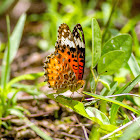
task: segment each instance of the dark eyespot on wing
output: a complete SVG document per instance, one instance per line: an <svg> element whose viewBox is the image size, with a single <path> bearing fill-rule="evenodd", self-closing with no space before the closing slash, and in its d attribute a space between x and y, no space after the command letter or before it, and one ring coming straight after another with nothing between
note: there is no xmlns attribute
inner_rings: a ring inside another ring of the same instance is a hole
<svg viewBox="0 0 140 140"><path fill-rule="evenodd" d="M84 63L85 61L82 59L79 61ZM79 66L80 66L80 65L79 64Z"/></svg>
<svg viewBox="0 0 140 140"><path fill-rule="evenodd" d="M68 50L67 54L70 55L70 52Z"/></svg>
<svg viewBox="0 0 140 140"><path fill-rule="evenodd" d="M74 58L74 54L72 54L72 58Z"/></svg>
<svg viewBox="0 0 140 140"><path fill-rule="evenodd" d="M72 61L77 62L77 60L75 59Z"/></svg>

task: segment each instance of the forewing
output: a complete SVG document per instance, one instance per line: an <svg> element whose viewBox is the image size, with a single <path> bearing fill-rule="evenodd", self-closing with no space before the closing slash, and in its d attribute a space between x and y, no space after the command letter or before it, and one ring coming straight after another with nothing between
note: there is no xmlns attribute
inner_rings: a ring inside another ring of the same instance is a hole
<svg viewBox="0 0 140 140"><path fill-rule="evenodd" d="M76 76L77 81L78 79L78 61L77 50L73 35L70 30L67 24L64 23L60 25L58 31L58 36L57 41L55 45L55 51L63 56L66 60L75 74Z"/></svg>
<svg viewBox="0 0 140 140"><path fill-rule="evenodd" d="M85 42L83 30L81 25L79 24L77 24L74 28L72 33L73 35L74 40L76 45L78 57L78 80L82 80L84 72L85 58ZM81 39L80 34L81 33L82 37ZM80 33L79 32L80 30Z"/></svg>

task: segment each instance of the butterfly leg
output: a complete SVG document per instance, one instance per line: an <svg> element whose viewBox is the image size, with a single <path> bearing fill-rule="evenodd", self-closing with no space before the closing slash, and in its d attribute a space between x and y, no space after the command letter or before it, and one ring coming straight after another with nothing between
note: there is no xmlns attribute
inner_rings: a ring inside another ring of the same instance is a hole
<svg viewBox="0 0 140 140"><path fill-rule="evenodd" d="M71 100L73 98L74 92L72 92L72 94L70 96Z"/></svg>
<svg viewBox="0 0 140 140"><path fill-rule="evenodd" d="M83 102L85 98L85 96L84 94L80 102Z"/></svg>

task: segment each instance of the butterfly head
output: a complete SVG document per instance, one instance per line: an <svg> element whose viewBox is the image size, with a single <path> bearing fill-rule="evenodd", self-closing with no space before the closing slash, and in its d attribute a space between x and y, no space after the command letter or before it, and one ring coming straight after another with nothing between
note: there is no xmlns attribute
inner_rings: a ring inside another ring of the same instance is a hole
<svg viewBox="0 0 140 140"><path fill-rule="evenodd" d="M84 86L85 82L84 80L78 80L80 81L76 81L78 82L74 84L69 87L70 91L72 91L73 92L78 90Z"/></svg>

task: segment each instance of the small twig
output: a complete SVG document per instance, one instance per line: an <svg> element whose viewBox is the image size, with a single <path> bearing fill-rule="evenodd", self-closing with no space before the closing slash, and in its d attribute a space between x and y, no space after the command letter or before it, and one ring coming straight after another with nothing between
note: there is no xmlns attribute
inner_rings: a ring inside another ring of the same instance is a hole
<svg viewBox="0 0 140 140"><path fill-rule="evenodd" d="M8 116L4 118L0 118L0 120L5 121L17 118L17 116L11 115Z"/></svg>
<svg viewBox="0 0 140 140"><path fill-rule="evenodd" d="M78 117L77 119L76 115L74 115L76 120L82 128L83 129L86 140L89 140L87 133L87 132L84 125L83 124L79 122Z"/></svg>
<svg viewBox="0 0 140 140"><path fill-rule="evenodd" d="M61 134L69 137L76 138L81 140L85 140L86 139L75 135L73 135L63 132L58 132Z"/></svg>
<svg viewBox="0 0 140 140"><path fill-rule="evenodd" d="M75 124L77 125L69 125L67 126L74 127L72 126L77 127L81 127L81 125L79 124ZM91 124L81 124L84 126L91 126Z"/></svg>
<svg viewBox="0 0 140 140"><path fill-rule="evenodd" d="M46 116L51 113L51 111L49 112L48 110L47 112L37 113L38 114L25 115L26 117L31 118L43 116ZM18 116L10 115L4 118L0 118L0 120L5 121L18 118Z"/></svg>
<svg viewBox="0 0 140 140"><path fill-rule="evenodd" d="M110 133L100 138L100 140L102 140L106 139L115 133L125 128L134 122L136 121L134 120L131 121L122 126ZM140 119L140 117L136 118L139 119Z"/></svg>
<svg viewBox="0 0 140 140"><path fill-rule="evenodd" d="M133 96L140 97L140 95L128 93L124 93L120 94L114 95L105 96L103 97L109 98L113 97L124 96L128 95ZM94 100L96 98L87 98L89 99L84 99L88 101L90 100Z"/></svg>
<svg viewBox="0 0 140 140"><path fill-rule="evenodd" d="M140 127L140 123L139 125L138 120L132 112L131 115L133 118L138 124Z"/></svg>
<svg viewBox="0 0 140 140"><path fill-rule="evenodd" d="M14 130L19 131L21 130L29 127L28 125L24 125L24 126L19 127Z"/></svg>
<svg viewBox="0 0 140 140"><path fill-rule="evenodd" d="M38 117L43 116L49 116L47 115L51 112L48 111L46 112L44 112L35 114L27 115L28 118Z"/></svg>

